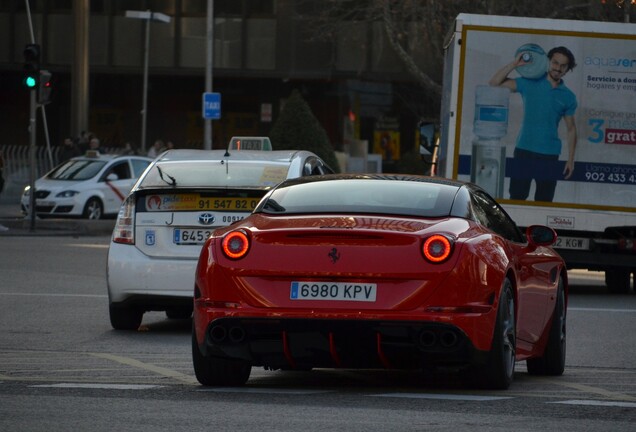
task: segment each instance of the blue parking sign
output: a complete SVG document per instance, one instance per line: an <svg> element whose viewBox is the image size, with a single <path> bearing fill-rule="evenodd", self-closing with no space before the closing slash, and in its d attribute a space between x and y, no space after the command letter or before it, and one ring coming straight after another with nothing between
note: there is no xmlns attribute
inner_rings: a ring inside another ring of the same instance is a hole
<svg viewBox="0 0 636 432"><path fill-rule="evenodd" d="M221 94L212 92L204 92L202 100L202 113L204 119L221 119Z"/></svg>

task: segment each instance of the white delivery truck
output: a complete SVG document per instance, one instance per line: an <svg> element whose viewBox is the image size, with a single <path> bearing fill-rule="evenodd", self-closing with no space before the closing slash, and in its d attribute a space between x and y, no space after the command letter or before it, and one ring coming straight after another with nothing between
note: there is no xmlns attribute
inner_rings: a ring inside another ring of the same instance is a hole
<svg viewBox="0 0 636 432"><path fill-rule="evenodd" d="M631 275L636 271L636 26L632 24L459 14L446 42L441 120L441 137L437 163L437 174L449 178L472 181L490 192L504 207L521 228L534 224L543 224L554 228L560 236L556 248L570 268L603 271L610 292L629 292Z"/></svg>

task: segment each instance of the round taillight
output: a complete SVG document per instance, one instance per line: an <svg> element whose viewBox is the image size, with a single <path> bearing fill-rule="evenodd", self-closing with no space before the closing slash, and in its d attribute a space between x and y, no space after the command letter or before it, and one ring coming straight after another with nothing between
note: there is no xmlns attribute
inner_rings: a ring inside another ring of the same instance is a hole
<svg viewBox="0 0 636 432"><path fill-rule="evenodd" d="M222 242L222 248L225 255L229 258L233 259L237 259L241 258L247 254L249 247L249 241L248 237L245 232L239 231L233 231L225 236Z"/></svg>
<svg viewBox="0 0 636 432"><path fill-rule="evenodd" d="M423 254L427 260L433 263L440 263L446 260L450 256L452 248L452 243L446 236L440 235L434 235L425 240L423 247Z"/></svg>

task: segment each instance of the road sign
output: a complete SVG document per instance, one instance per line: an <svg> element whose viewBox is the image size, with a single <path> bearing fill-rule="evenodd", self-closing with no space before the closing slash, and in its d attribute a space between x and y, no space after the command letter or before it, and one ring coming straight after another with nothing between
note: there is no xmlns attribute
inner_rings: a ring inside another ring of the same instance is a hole
<svg viewBox="0 0 636 432"><path fill-rule="evenodd" d="M221 119L221 94L212 92L204 92L203 95L202 113L204 119Z"/></svg>

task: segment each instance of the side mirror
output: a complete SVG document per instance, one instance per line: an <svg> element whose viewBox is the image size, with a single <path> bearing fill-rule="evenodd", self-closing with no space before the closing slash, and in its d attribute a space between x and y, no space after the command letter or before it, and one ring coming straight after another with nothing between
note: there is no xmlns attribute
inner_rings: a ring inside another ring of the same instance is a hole
<svg viewBox="0 0 636 432"><path fill-rule="evenodd" d="M114 173L110 173L106 178L107 181L115 181L119 179L118 175Z"/></svg>
<svg viewBox="0 0 636 432"><path fill-rule="evenodd" d="M557 236L556 232L551 228L541 225L531 225L526 230L526 236L530 244L538 246L551 246L556 242Z"/></svg>

